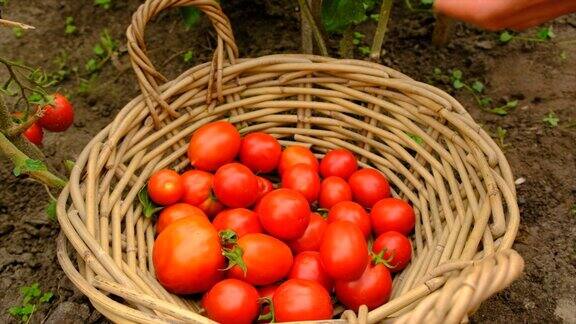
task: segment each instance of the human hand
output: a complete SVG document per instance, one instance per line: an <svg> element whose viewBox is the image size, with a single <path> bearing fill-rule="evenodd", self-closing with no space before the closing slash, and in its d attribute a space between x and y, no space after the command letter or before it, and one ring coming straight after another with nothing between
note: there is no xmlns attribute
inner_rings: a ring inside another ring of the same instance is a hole
<svg viewBox="0 0 576 324"><path fill-rule="evenodd" d="M468 22L483 28L491 30L496 30L509 28L511 29L520 30L535 26L568 13L576 12L576 0L436 0L434 6L437 11L457 19Z"/></svg>

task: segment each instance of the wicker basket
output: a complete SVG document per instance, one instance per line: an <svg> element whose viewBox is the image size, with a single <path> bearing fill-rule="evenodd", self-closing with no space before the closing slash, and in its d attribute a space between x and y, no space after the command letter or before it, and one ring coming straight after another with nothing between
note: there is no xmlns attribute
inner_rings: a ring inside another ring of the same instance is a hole
<svg viewBox="0 0 576 324"><path fill-rule="evenodd" d="M357 315L340 307L335 322L370 323L393 319L399 322L455 323L466 320L482 301L509 285L523 270L523 259L511 249L519 224L519 213L511 170L501 150L455 99L439 89L416 81L390 68L363 61L301 55L274 55L250 59L239 59L230 23L217 2L210 0L149 0L137 10L127 31L129 53L142 93L123 108L114 121L99 133L80 154L67 185L60 196L57 210L62 232L58 240L58 259L66 274L100 312L114 322L212 322L203 316L197 301L169 294L156 281L151 260L154 232L152 221L143 216L137 194L153 171L166 167L184 170L189 164L186 155L187 141L196 128L208 122L224 118L237 125L242 132L265 131L279 138L283 145L302 145L311 147L320 157L329 149L342 146L356 153L362 165L379 168L394 186L394 195L411 201L416 211L417 221L413 242L415 251L412 262L394 281L391 301L369 313L364 306ZM212 62L196 66L168 83L145 54L144 33L146 23L165 9L185 5L197 7L209 16L217 32L217 46ZM414 141L414 134L423 141Z"/></svg>

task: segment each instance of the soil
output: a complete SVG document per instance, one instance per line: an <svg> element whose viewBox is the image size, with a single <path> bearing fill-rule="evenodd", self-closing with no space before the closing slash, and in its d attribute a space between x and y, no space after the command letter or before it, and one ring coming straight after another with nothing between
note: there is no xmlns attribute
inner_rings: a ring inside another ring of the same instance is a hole
<svg viewBox="0 0 576 324"><path fill-rule="evenodd" d="M526 260L525 275L510 287L484 303L472 318L472 322L519 322L530 323L557 322L576 323L576 42L568 43L560 40L576 39L576 15L567 16L552 22L556 37L554 42L535 43L516 40L506 45L499 44L497 35L457 23L451 42L444 48L435 48L430 43L434 19L430 14L411 12L399 4L394 8L382 62L419 80L430 82L449 90L451 84L434 77L433 70L462 69L465 82L480 80L486 85L486 94L495 99L495 103L516 99L520 102L507 116L498 116L482 110L467 90L453 93L486 129L495 134L498 127L508 131L503 141L505 153L517 178L526 179L517 189L522 218L520 230L514 247ZM85 93L79 93L79 79L101 33L105 28L113 38L125 43L124 33L132 13L141 2L136 0L118 1L114 8L106 10L93 6L90 1L58 0L10 1L3 11L5 17L35 25L38 30L26 32L19 39L8 29L0 29L0 55L53 71L58 69L54 61L62 52L68 56L66 68L78 70L58 86L72 97L77 113L74 127L64 134L46 134L44 150L52 166L64 172L60 160L74 158L88 141L132 98L139 92L130 70L127 55L120 55L117 66L106 64L91 83ZM41 185L13 177L10 164L2 158L0 167L0 323L18 322L6 312L21 301L19 288L37 282L42 290L55 293L52 301L39 307L30 322L68 323L107 322L73 286L59 267L55 253L55 240L59 231L58 225L47 218L44 210L49 200ZM300 51L299 19L295 1L242 0L233 2L224 1L225 11L230 15L242 57L257 56L274 53L292 53ZM161 15L147 31L148 47L154 61L168 77L173 77L188 67L208 60L214 43L213 33L206 18L194 29L186 31L177 11L172 11ZM73 16L79 33L65 36L64 23L66 16ZM558 126L550 127L542 119L552 111L560 118ZM375 23L368 21L357 27L370 39ZM180 56L189 49L194 52L193 60L185 64ZM337 56L337 39L329 41L332 55Z"/></svg>

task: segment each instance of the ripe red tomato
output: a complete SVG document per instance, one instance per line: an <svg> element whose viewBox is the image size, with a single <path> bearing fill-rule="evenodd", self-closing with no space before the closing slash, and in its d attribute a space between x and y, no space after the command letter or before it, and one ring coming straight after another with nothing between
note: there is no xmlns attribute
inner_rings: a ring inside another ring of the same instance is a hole
<svg viewBox="0 0 576 324"><path fill-rule="evenodd" d="M232 208L247 207L253 204L256 200L259 189L257 177L245 166L239 163L229 163L219 168L214 177L214 192L219 201L225 205Z"/></svg>
<svg viewBox="0 0 576 324"><path fill-rule="evenodd" d="M320 172L323 178L327 178L331 176L336 176L346 180L357 170L358 165L356 157L349 151L344 149L337 149L331 151L327 153L321 161L320 166Z"/></svg>
<svg viewBox="0 0 576 324"><path fill-rule="evenodd" d="M305 164L298 164L284 170L282 174L282 187L295 190L299 192L311 203L317 200L320 190L320 178L316 170L312 166Z"/></svg>
<svg viewBox="0 0 576 324"><path fill-rule="evenodd" d="M256 211L259 217L260 222L265 231L275 237L285 240L293 240L302 236L309 224L310 218L310 208L308 202L304 196L298 192L290 189L283 188L274 190L263 197L257 207Z"/></svg>
<svg viewBox="0 0 576 324"><path fill-rule="evenodd" d="M222 210L223 206L218 201L212 192L213 188L213 175L207 172L198 170L190 170L181 175L184 191L181 201L198 207L209 216L212 217Z"/></svg>
<svg viewBox="0 0 576 324"><path fill-rule="evenodd" d="M315 281L319 283L330 293L333 289L334 283L324 269L322 265L319 252L315 251L307 251L296 255L292 268L288 276L289 279L302 279Z"/></svg>
<svg viewBox="0 0 576 324"><path fill-rule="evenodd" d="M403 270L411 259L412 250L410 241L407 237L400 233L395 231L389 231L380 235L375 241L372 248L375 254L382 253L382 259L386 260L388 264L386 264L390 269L391 272L397 272Z"/></svg>
<svg viewBox="0 0 576 324"><path fill-rule="evenodd" d="M282 152L281 144L272 136L268 134L260 132L247 134L242 140L240 151L240 161L255 173L268 173L276 169L279 163Z"/></svg>
<svg viewBox="0 0 576 324"><path fill-rule="evenodd" d="M295 254L306 251L318 251L320 247L324 233L328 225L327 221L323 217L316 213L311 213L310 217L310 221L303 235L299 238L291 242L290 241L290 246Z"/></svg>
<svg viewBox="0 0 576 324"><path fill-rule="evenodd" d="M356 225L361 230L363 234L366 239L370 237L371 231L371 227L370 218L368 214L362 206L357 203L350 201L344 201L335 205L329 210L328 217L328 224L337 221L348 221Z"/></svg>
<svg viewBox="0 0 576 324"><path fill-rule="evenodd" d="M242 259L246 267L246 275L239 265L234 265L228 272L229 277L243 280L254 285L266 285L271 284L285 277L290 270L293 263L293 256L289 247L283 242L269 235L258 233L250 233L238 239L237 245L242 251Z"/></svg>
<svg viewBox="0 0 576 324"><path fill-rule="evenodd" d="M325 232L320 248L320 254L323 266L327 273L335 280L356 280L361 276L369 262L368 248L363 234L359 228L353 223L346 221L336 221L329 224Z"/></svg>
<svg viewBox="0 0 576 324"><path fill-rule="evenodd" d="M382 305L389 300L392 287L392 279L389 270L382 263L375 266L369 265L359 279L351 281L346 281L340 280L336 281L335 286L336 294L338 298L347 308L357 312L361 305L367 305L370 311Z"/></svg>
<svg viewBox="0 0 576 324"><path fill-rule="evenodd" d="M317 159L311 151L310 149L300 146L289 146L282 152L278 168L279 174L281 174L286 170L291 167L297 164L305 164L309 165L314 168L315 171L318 172L319 164Z"/></svg>
<svg viewBox="0 0 576 324"><path fill-rule="evenodd" d="M158 220L156 224L156 235L160 234L167 226L175 222L180 219L187 217L201 217L207 219L207 217L203 211L196 207L185 203L177 203L163 209L160 213Z"/></svg>
<svg viewBox="0 0 576 324"><path fill-rule="evenodd" d="M250 233L261 233L262 231L258 218L258 216L254 211L243 208L238 208L226 210L221 212L214 218L213 223L214 227L219 231L228 229L232 230L240 237Z"/></svg>
<svg viewBox="0 0 576 324"><path fill-rule="evenodd" d="M270 303L272 302L272 298L275 292L279 286L278 284L274 284L270 285L258 288L258 290L260 298L268 298ZM268 304L263 304L263 305L260 313L263 317L269 314L270 310L270 308ZM257 323L266 323L270 322L271 318L271 316L270 315L270 320L258 320Z"/></svg>
<svg viewBox="0 0 576 324"><path fill-rule="evenodd" d="M354 200L366 208L371 208L375 203L384 198L390 197L390 187L386 179L382 173L374 169L360 169L352 174L349 179L348 182L351 188Z"/></svg>
<svg viewBox="0 0 576 324"><path fill-rule="evenodd" d="M225 266L225 260L222 254L218 234L210 222L206 219L199 217L185 217L173 223L164 229L155 241L153 249L153 263L158 280L168 291L178 294L189 294L203 292L209 289L220 280L223 274L222 270Z"/></svg>
<svg viewBox="0 0 576 324"><path fill-rule="evenodd" d="M256 204L260 201L262 197L273 190L273 183L269 180L265 178L257 176L258 184L258 192L256 202Z"/></svg>
<svg viewBox="0 0 576 324"><path fill-rule="evenodd" d="M379 235L389 231L396 231L406 236L413 230L415 223L415 216L413 208L406 202L400 199L394 198L386 198L377 202L373 207L371 211L370 216L373 228L376 234Z"/></svg>
<svg viewBox="0 0 576 324"><path fill-rule="evenodd" d="M208 171L212 171L216 170L223 165L232 162L238 154L241 143L241 138L239 133L235 127L231 123L223 121L218 121L204 125L194 132L188 148L188 157L192 166L200 170Z"/></svg>
<svg viewBox="0 0 576 324"><path fill-rule="evenodd" d="M258 304L259 294L255 287L245 282L235 279L225 279L213 286L212 289L205 294L202 300L202 304L208 317L213 320L223 324L250 324L255 320L259 312L259 302Z"/></svg>
<svg viewBox="0 0 576 324"><path fill-rule="evenodd" d="M54 101L53 105L47 105L44 107L44 111L43 115L38 122L40 126L49 131L56 132L62 132L68 129L72 125L74 118L74 110L71 104L66 97L58 93L54 93Z"/></svg>
<svg viewBox="0 0 576 324"><path fill-rule="evenodd" d="M33 123L30 127L23 132L23 135L32 143L38 146L42 146L43 136L43 130L37 123Z"/></svg>
<svg viewBox="0 0 576 324"><path fill-rule="evenodd" d="M350 187L347 182L343 179L339 177L334 176L330 176L322 181L321 186L319 197L319 204L321 208L329 209L333 206L340 202L345 201L352 201L352 193Z"/></svg>
<svg viewBox="0 0 576 324"><path fill-rule="evenodd" d="M165 206L173 204L177 202L182 198L184 191L183 183L180 175L176 171L168 169L162 169L155 172L149 179L147 189L149 195L152 201L160 205Z"/></svg>
<svg viewBox="0 0 576 324"><path fill-rule="evenodd" d="M309 320L326 320L332 318L333 310L331 299L329 294L323 286L314 281L299 279L289 279L278 287L272 298L276 322L297 322Z"/></svg>

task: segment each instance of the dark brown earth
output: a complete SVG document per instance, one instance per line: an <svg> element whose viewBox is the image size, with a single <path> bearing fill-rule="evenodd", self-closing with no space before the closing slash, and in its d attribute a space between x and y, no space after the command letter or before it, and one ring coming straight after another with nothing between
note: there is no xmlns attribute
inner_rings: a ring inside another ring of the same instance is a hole
<svg viewBox="0 0 576 324"><path fill-rule="evenodd" d="M508 289L484 303L472 318L473 322L523 322L527 323L576 322L576 177L576 43L559 42L576 38L576 14L553 21L556 41L537 44L517 41L503 46L497 42L497 35L458 24L450 45L439 50L430 45L433 19L430 14L409 12L399 3L392 14L390 34L384 45L385 53L382 62L419 80L433 82L433 69L462 69L465 80L481 80L487 85L487 94L496 99L519 99L519 107L502 117L482 111L467 91L455 93L475 118L494 134L498 126L506 130L505 151L516 177L524 177L526 182L518 186L518 197L522 215L522 221L515 247L526 260L525 275ZM31 322L70 323L99 322L105 321L66 278L56 260L54 247L59 225L48 220L44 211L48 198L42 186L12 177L10 163L0 160L0 323L17 322L6 313L8 308L21 302L19 288L37 282L43 291L52 291L56 297L50 303L40 307ZM0 55L52 70L56 68L53 61L61 51L69 55L67 67L84 73L84 64L92 54L92 49L104 27L116 39L124 42L124 31L133 12L140 2L135 0L123 1L110 11L92 6L90 1L58 0L10 1L4 12L5 17L35 25L38 29L16 38L8 28L0 31ZM44 149L52 165L62 171L58 161L74 158L82 148L139 91L130 70L127 55L120 56L121 70L110 64L106 65L86 94L78 94L78 76L74 74L59 86L72 97L77 113L75 127L64 134L47 134ZM243 0L224 3L225 11L230 15L242 56L299 52L300 38L296 1ZM173 77L186 68L207 60L214 41L213 34L206 19L195 30L186 31L176 11L163 14L147 32L151 56L169 77ZM73 16L80 32L72 36L64 35L64 19ZM549 112L555 112L560 120L558 127L549 127L542 120ZM192 62L184 65L180 54L190 49L196 53ZM367 22L357 28L370 36L375 23ZM334 57L337 42L331 42ZM439 82L439 86L448 89L450 85Z"/></svg>

